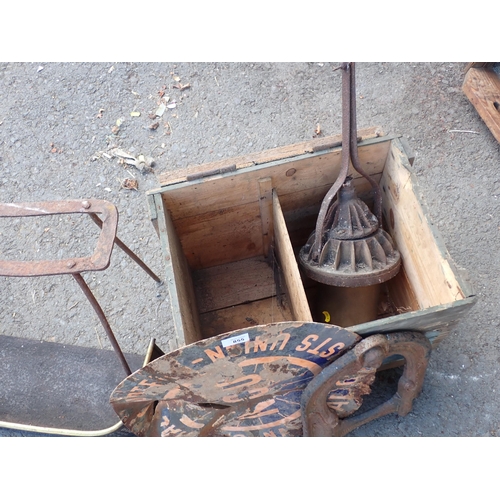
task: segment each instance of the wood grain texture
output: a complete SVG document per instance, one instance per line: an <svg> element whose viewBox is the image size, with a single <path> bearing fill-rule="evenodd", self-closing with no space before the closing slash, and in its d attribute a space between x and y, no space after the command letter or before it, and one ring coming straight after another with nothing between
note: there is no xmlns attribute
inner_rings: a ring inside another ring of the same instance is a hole
<svg viewBox="0 0 500 500"><path fill-rule="evenodd" d="M282 159L289 158L330 148L334 145L341 145L341 134L335 135L271 149L238 157L234 157L218 161L200 165L193 165L182 171L177 170L172 172L162 173L157 177L161 186L186 181L188 176L195 175L199 175L203 173L216 171L234 166L238 169ZM358 138L364 140L382 136L383 132L379 126L358 130Z"/></svg>
<svg viewBox="0 0 500 500"><path fill-rule="evenodd" d="M175 339L178 347L195 342L201 339L201 332L191 273L180 242L173 225L169 214L160 195L154 196L156 212L158 219L158 225L165 266L165 274L169 292L176 335Z"/></svg>
<svg viewBox="0 0 500 500"><path fill-rule="evenodd" d="M259 179L259 200L260 214L262 229L262 253L266 258L269 254L273 238L274 224L272 210L272 180L270 177Z"/></svg>
<svg viewBox="0 0 500 500"><path fill-rule="evenodd" d="M203 269L193 272L193 279L200 312L201 313L227 308L243 303L272 297L276 292L273 269L262 255L252 258Z"/></svg>
<svg viewBox="0 0 500 500"><path fill-rule="evenodd" d="M191 268L198 269L264 254L264 246L270 242L263 239L263 229L262 212L264 208L261 194L262 188L261 179L270 178L266 182L276 188L286 217L289 210L308 209L312 206L319 208L322 199L339 174L342 152L338 148L319 153L313 153L289 160L282 160L263 165L255 166L228 173L222 176L196 180L165 187L160 191L169 212ZM360 164L369 175L379 175L382 171L390 144L390 139L372 139L359 147ZM368 185L357 172L351 170L355 183L365 190Z"/></svg>
<svg viewBox="0 0 500 500"><path fill-rule="evenodd" d="M215 311L208 312L201 315L202 334L204 339L223 333L245 328L252 326L293 320L291 311L279 303L276 297L269 298L243 304Z"/></svg>
<svg viewBox="0 0 500 500"><path fill-rule="evenodd" d="M294 320L312 322L312 315L309 306L293 249L288 233L284 217L281 208L278 196L274 190L273 195L273 207L274 225L275 231L274 236L275 246L282 270L287 291Z"/></svg>
<svg viewBox="0 0 500 500"><path fill-rule="evenodd" d="M475 108L495 138L500 142L500 78L493 70L482 67L473 67L468 70L462 87L463 91Z"/></svg>
<svg viewBox="0 0 500 500"><path fill-rule="evenodd" d="M381 184L383 194L383 207L385 219L390 223L388 229L402 257L403 264L420 309L424 309L453 302L464 298L465 296L451 268L444 246L439 246L433 233L430 228L431 223L422 207L414 189L416 178L410 173L408 161L403 153L401 145L395 140L392 145L383 174Z"/></svg>

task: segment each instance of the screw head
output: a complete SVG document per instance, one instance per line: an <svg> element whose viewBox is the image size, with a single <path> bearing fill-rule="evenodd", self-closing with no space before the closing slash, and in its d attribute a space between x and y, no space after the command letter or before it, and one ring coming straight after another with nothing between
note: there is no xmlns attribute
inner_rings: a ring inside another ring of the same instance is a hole
<svg viewBox="0 0 500 500"><path fill-rule="evenodd" d="M91 205L89 201L88 200L84 200L83 202L82 200L82 207L85 209L89 209Z"/></svg>
<svg viewBox="0 0 500 500"><path fill-rule="evenodd" d="M70 261L67 263L67 267L70 269L72 268L77 264L74 261Z"/></svg>

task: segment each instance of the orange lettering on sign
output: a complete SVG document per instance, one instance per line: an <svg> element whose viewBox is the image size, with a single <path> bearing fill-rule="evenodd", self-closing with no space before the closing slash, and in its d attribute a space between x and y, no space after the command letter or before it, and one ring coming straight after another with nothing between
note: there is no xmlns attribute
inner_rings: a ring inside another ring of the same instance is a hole
<svg viewBox="0 0 500 500"><path fill-rule="evenodd" d="M161 436L164 437L165 437L173 435L177 435L181 433L183 433L182 429L177 429L175 425L172 425L167 428L163 430L162 429Z"/></svg>
<svg viewBox="0 0 500 500"><path fill-rule="evenodd" d="M263 432L263 436L266 437L277 437L275 433L273 431L269 431L267 432Z"/></svg>
<svg viewBox="0 0 500 500"><path fill-rule="evenodd" d="M204 351L210 359L213 363L214 362L218 359L226 357L225 356L220 346L216 346L215 351L208 349Z"/></svg>
<svg viewBox="0 0 500 500"><path fill-rule="evenodd" d="M278 408L267 409L275 403L275 399L269 399L271 400L262 401L257 404L253 410L243 414L237 419L239 420L252 418L259 418L268 415L274 414L279 412Z"/></svg>
<svg viewBox="0 0 500 500"><path fill-rule="evenodd" d="M283 333L278 337L276 339L273 343L270 348L270 350L274 350L275 349L277 345L279 340L282 340L281 346L280 345L279 350L283 350L286 345L288 342L291 336L291 335L287 333ZM281 337L285 337L282 339L281 338Z"/></svg>
<svg viewBox="0 0 500 500"><path fill-rule="evenodd" d="M220 383L216 385L226 391L230 391L231 394L222 398L223 402L234 403L244 400L242 399L251 399L256 397L263 396L268 393L268 388L264 387L251 389L248 388L258 383L262 380L259 374L252 374L247 376L241 377L230 382ZM243 397L239 397L242 392L244 393Z"/></svg>
<svg viewBox="0 0 500 500"><path fill-rule="evenodd" d="M255 353L259 351L266 351L267 345L267 341L262 341L260 338L260 336L257 336L254 341L253 344L254 349L253 352Z"/></svg>
<svg viewBox="0 0 500 500"><path fill-rule="evenodd" d="M296 347L297 352L298 351L304 351L310 348L312 343L308 340L314 341L318 340L318 336L313 334L311 334L306 337L306 338L302 340L301 344Z"/></svg>
<svg viewBox="0 0 500 500"><path fill-rule="evenodd" d="M315 355L319 355L319 349L328 343L333 339L329 338L313 349L311 349L307 350L307 352Z"/></svg>
<svg viewBox="0 0 500 500"><path fill-rule="evenodd" d="M335 354L336 354L345 347L345 343L337 343L332 346L326 351L321 352L319 355L323 358L327 358Z"/></svg>

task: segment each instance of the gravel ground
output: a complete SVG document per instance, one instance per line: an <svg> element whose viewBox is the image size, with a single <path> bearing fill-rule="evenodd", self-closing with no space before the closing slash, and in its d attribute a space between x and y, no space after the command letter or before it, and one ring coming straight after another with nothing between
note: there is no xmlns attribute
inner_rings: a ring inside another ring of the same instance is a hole
<svg viewBox="0 0 500 500"><path fill-rule="evenodd" d="M158 173L311 139L319 122L324 136L341 131L340 72L331 72L336 63L40 63L0 63L0 200L4 202L102 198L116 204L120 214L118 236L161 276L161 247L148 215L145 192L158 186ZM433 352L422 393L408 417L387 416L356 430L356 436L494 436L500 433L500 383L497 375L500 343L497 311L500 265L494 254L500 243L500 224L498 212L500 147L461 90L465 63L358 63L357 68L358 128L380 125L386 133L402 133L416 153L414 168L430 213L457 265L466 270L479 301L456 330ZM76 345L110 348L98 321L70 276L40 278L0 278L0 334L30 337ZM167 288L154 282L117 248L108 271L84 275L103 307L124 351L143 354L152 335L161 346L167 346L173 329ZM56 247L58 258L89 253L98 231L91 223L73 215L0 221L0 254L5 258L37 259L52 256ZM155 158L154 167L141 171L108 157L112 148ZM169 105L160 119L152 120L160 95L169 96ZM125 178L138 182L137 190L122 188Z"/></svg>

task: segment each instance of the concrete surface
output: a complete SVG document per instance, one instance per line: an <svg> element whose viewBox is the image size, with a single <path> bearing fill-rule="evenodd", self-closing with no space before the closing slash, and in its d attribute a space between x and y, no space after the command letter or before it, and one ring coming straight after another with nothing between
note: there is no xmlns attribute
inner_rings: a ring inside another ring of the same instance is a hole
<svg viewBox="0 0 500 500"><path fill-rule="evenodd" d="M118 236L144 259L158 274L162 274L160 244L148 217L145 192L157 186L157 173L311 139L318 123L324 136L341 132L340 73L331 71L339 63L40 63L0 63L0 198L2 202L103 198L115 203L120 213ZM358 128L380 125L386 133L402 133L416 153L415 170L430 213L458 267L465 268L479 301L458 328L433 352L422 393L407 418L390 415L356 430L355 436L496 436L500 431L499 333L500 318L498 314L500 221L498 212L500 147L461 91L466 63L358 63L357 68ZM74 281L68 276L40 278L0 278L0 334L93 347L110 348L98 321ZM108 271L84 275L103 307L125 352L144 353L151 336L167 347L172 329L168 294L116 248ZM0 219L0 257L29 259L88 254L97 233L91 222L70 215L5 221ZM142 172L106 156L114 146L135 155L153 156L156 166ZM171 97L162 118L154 120L147 116L157 111L160 94ZM120 188L126 178L138 181L138 190Z"/></svg>

